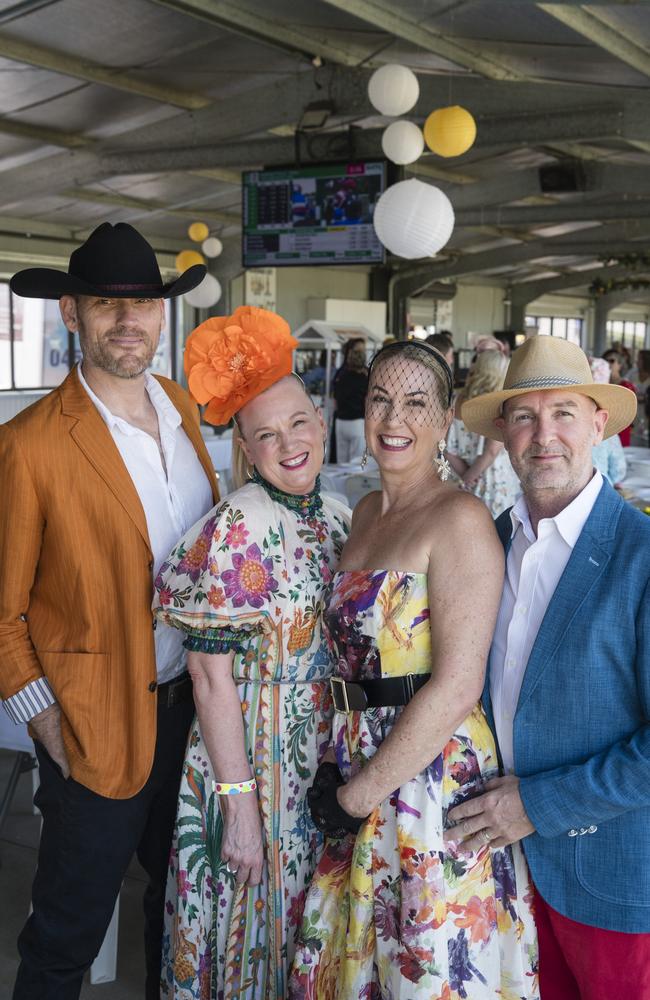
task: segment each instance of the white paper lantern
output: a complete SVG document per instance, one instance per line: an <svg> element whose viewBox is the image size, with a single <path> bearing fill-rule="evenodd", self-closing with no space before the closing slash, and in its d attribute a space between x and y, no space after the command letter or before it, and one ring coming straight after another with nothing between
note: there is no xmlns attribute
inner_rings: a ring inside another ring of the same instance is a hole
<svg viewBox="0 0 650 1000"><path fill-rule="evenodd" d="M217 303L221 297L222 291L219 281L212 274L206 274L200 284L193 289L183 295L184 301L196 308L207 308Z"/></svg>
<svg viewBox="0 0 650 1000"><path fill-rule="evenodd" d="M387 64L376 70L372 75L368 84L368 94L370 102L381 114L389 116L397 116L405 114L413 108L419 98L419 84L416 75L407 67L397 64Z"/></svg>
<svg viewBox="0 0 650 1000"><path fill-rule="evenodd" d="M412 163L417 160L424 150L424 137L420 128L410 121L400 120L390 124L383 133L381 142L384 153L388 159L397 164L403 165Z"/></svg>
<svg viewBox="0 0 650 1000"><path fill-rule="evenodd" d="M219 256L223 250L223 243L216 237L209 237L203 241L201 248L204 255L209 258L214 258Z"/></svg>
<svg viewBox="0 0 650 1000"><path fill-rule="evenodd" d="M390 186L379 199L374 214L374 227L380 242L392 253L406 259L414 259L433 256L448 242L454 228L454 214L452 206L446 195L438 188L415 179L409 179Z"/></svg>

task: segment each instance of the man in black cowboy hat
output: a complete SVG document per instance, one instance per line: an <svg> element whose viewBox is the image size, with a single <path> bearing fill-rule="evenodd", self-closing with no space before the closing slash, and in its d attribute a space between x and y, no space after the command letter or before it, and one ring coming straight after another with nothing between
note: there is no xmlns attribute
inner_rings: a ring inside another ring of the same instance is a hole
<svg viewBox="0 0 650 1000"><path fill-rule="evenodd" d="M191 268L169 285L163 284L152 247L130 225L104 223L71 256L68 272L34 268L15 274L10 287L19 295L58 299L66 328L79 334L83 360L55 390L0 428L0 460L4 472L0 518L0 694L13 721L30 723L42 779L35 801L44 817L31 914L19 938L20 962L14 1000L70 1000L79 996L83 976L99 950L129 861L135 851L150 878L145 897L146 998L159 997L162 924L167 865L185 743L193 712L191 684L184 665L184 652L175 631L156 624L150 611L154 574L176 541L219 498L215 476L200 433L196 408L179 385L146 372L158 345L164 314L162 300L196 287L206 272L202 266Z"/></svg>

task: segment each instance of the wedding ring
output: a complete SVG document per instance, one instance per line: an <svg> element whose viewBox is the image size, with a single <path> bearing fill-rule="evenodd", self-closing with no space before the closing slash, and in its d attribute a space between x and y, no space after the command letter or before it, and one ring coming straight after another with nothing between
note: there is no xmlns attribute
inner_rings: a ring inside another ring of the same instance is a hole
<svg viewBox="0 0 650 1000"><path fill-rule="evenodd" d="M231 869L229 864L230 863L226 862L226 869L228 873L232 875L236 875L238 869Z"/></svg>
<svg viewBox="0 0 650 1000"><path fill-rule="evenodd" d="M482 838L487 845L491 842L491 838L489 833L487 829L483 828L485 829L480 830Z"/></svg>

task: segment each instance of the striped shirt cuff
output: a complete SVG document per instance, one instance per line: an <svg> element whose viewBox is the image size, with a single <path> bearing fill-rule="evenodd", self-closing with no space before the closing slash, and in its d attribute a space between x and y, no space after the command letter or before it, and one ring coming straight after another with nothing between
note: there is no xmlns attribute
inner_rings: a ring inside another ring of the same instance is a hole
<svg viewBox="0 0 650 1000"><path fill-rule="evenodd" d="M56 699L46 678L42 677L29 683L25 687L2 703L5 710L15 724L27 723L37 715L52 705L56 703Z"/></svg>

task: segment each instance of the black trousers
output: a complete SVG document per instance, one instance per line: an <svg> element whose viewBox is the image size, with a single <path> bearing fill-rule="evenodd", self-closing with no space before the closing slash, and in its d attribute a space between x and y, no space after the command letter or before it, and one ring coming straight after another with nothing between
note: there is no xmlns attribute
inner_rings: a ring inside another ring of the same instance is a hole
<svg viewBox="0 0 650 1000"><path fill-rule="evenodd" d="M21 959L13 996L14 1000L78 1000L83 978L101 947L123 879L134 852L150 878L144 896L146 980L145 1000L159 1000L163 915L168 862L186 742L194 711L191 695L183 702L167 708L165 685L158 696L158 731L153 767L144 788L130 799L116 801L99 795L71 779L66 780L42 746L36 744L41 783L34 800L44 817L37 867L32 893L33 911L17 941Z"/></svg>

